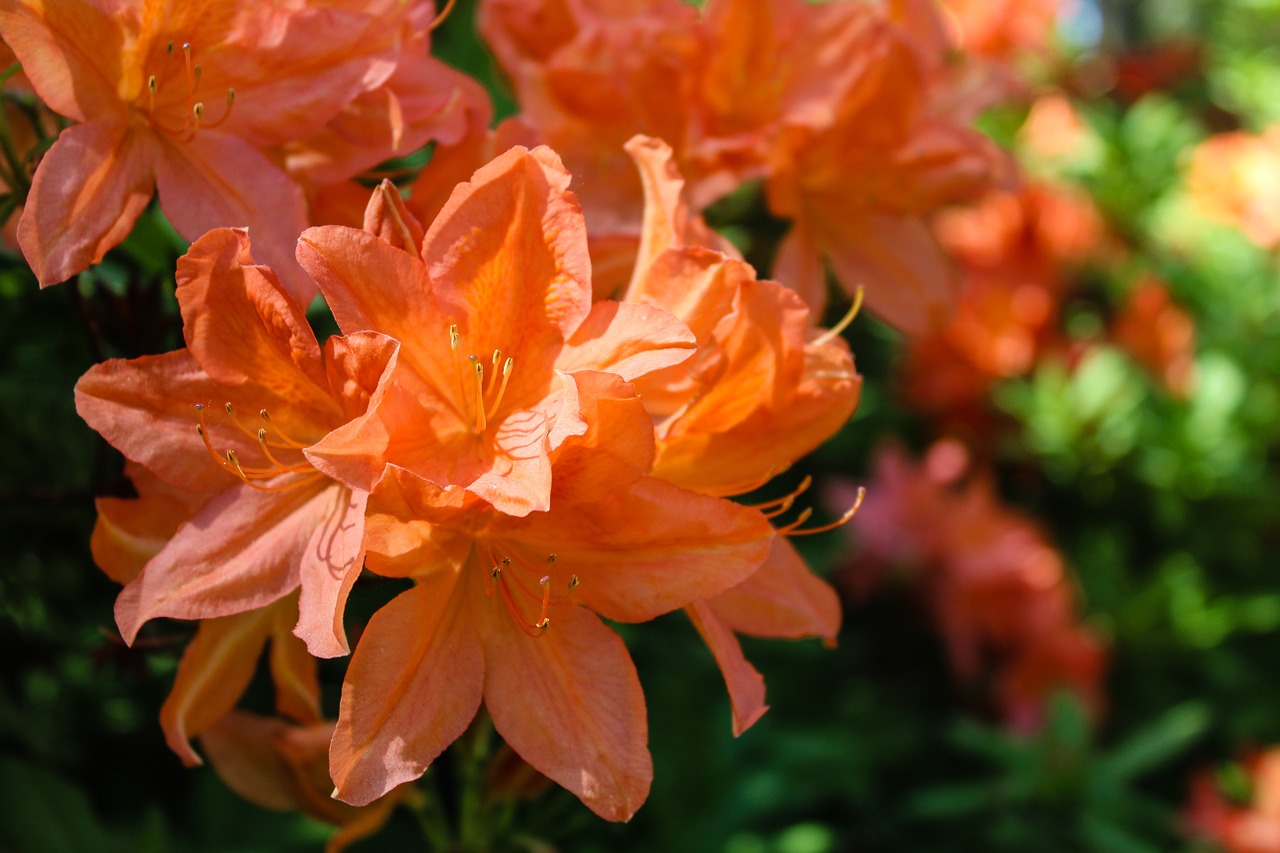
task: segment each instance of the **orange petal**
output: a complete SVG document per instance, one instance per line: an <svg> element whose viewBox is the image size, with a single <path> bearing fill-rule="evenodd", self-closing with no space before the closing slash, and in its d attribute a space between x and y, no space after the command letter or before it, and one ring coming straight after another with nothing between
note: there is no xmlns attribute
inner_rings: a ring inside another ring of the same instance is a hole
<svg viewBox="0 0 1280 853"><path fill-rule="evenodd" d="M507 393L511 401L540 399L545 389L557 351L588 314L591 300L590 270L584 221L575 196L566 190L570 177L555 154L546 149L513 148L478 170L469 182L458 186L426 234L423 255L444 314L457 317L468 352L487 354L497 349L514 358L516 366Z"/></svg>
<svg viewBox="0 0 1280 853"><path fill-rule="evenodd" d="M39 163L18 229L19 245L42 286L58 283L100 261L107 251L124 239L151 198L156 181L153 162L155 155L151 136L130 124L93 121L66 128Z"/></svg>
<svg viewBox="0 0 1280 853"><path fill-rule="evenodd" d="M330 751L330 766L337 799L356 805L368 804L401 783L418 778L444 749L465 731L480 706L486 662L471 627L463 623L454 576L438 574L396 598L373 615L354 653L344 681L340 711Z"/></svg>
<svg viewBox="0 0 1280 853"><path fill-rule="evenodd" d="M850 293L858 286L865 287L867 307L886 321L909 335L920 335L939 330L952 313L955 299L954 277L940 248L926 225L921 219L869 215L831 223L833 231L821 238L838 280Z"/></svg>
<svg viewBox="0 0 1280 853"><path fill-rule="evenodd" d="M776 536L769 556L759 569L741 583L706 603L706 607L732 631L759 637L796 638L817 636L833 643L841 621L840 602L834 589L810 570L786 537Z"/></svg>
<svg viewBox="0 0 1280 853"><path fill-rule="evenodd" d="M146 563L162 549L180 526L202 506L208 495L172 488L142 466L131 462L126 465L126 472L140 496L134 499L100 498L95 500L98 516L90 543L95 562L112 580L125 585L140 573Z"/></svg>
<svg viewBox="0 0 1280 853"><path fill-rule="evenodd" d="M286 410L294 420L324 423L338 419L331 400L319 346L302 307L287 292L270 269L254 264L248 233L241 229L219 228L201 236L178 262L176 293L182 313L185 338L190 352L212 378L229 386L251 384L264 388L269 396L265 403L278 418ZM300 410L310 417L299 417Z"/></svg>
<svg viewBox="0 0 1280 853"><path fill-rule="evenodd" d="M665 311L648 305L606 301L595 303L587 317L567 343L557 362L557 369L565 371L585 369L614 373L629 381L649 373L686 361L696 349L696 339L685 324Z"/></svg>
<svg viewBox="0 0 1280 853"><path fill-rule="evenodd" d="M41 100L56 112L79 122L105 118L119 119L126 110L117 93L117 82L121 76L120 59L123 52L124 32L120 23L96 4L82 0L25 0L0 7L0 36L13 51Z"/></svg>
<svg viewBox="0 0 1280 853"><path fill-rule="evenodd" d="M780 243L772 271L774 279L796 292L809 307L813 316L821 317L827 302L826 273L820 249L816 247L801 223L796 223ZM863 283L859 281L853 281L847 286L855 288Z"/></svg>
<svg viewBox="0 0 1280 853"><path fill-rule="evenodd" d="M316 657L327 658L345 655L350 651L343 625L343 616L348 596L363 567L364 557L364 515L369 493L342 488L329 488L323 493L329 507L317 511L323 518L308 549L303 553L300 568L301 595L296 635L305 641L309 652Z"/></svg>
<svg viewBox="0 0 1280 853"><path fill-rule="evenodd" d="M77 413L125 456L147 467L171 486L196 491L221 491L237 481L211 458L196 430L199 423L196 405L217 405L226 398L227 388L211 380L186 350L126 361L115 359L95 365L78 381L75 391ZM220 447L248 454L256 452L259 443L233 429L219 432Z"/></svg>
<svg viewBox="0 0 1280 853"><path fill-rule="evenodd" d="M374 190L364 215L363 230L377 236L392 246L415 256L419 256L425 231L415 216L408 210L399 192L389 180L385 180Z"/></svg>
<svg viewBox="0 0 1280 853"><path fill-rule="evenodd" d="M269 664L275 692L275 704L278 713L304 725L318 723L321 719L317 661L308 651L305 643L292 634L292 630L297 618L297 607L279 605L269 608L275 615L272 625Z"/></svg>
<svg viewBox="0 0 1280 853"><path fill-rule="evenodd" d="M162 211L182 236L194 242L210 229L222 227L248 227L257 259L271 267L299 305L308 306L315 293L315 283L298 267L294 255L296 241L307 225L305 199L299 187L260 151L238 137L220 131L202 130L191 141L183 143L163 138L156 164L156 180Z"/></svg>
<svg viewBox="0 0 1280 853"><path fill-rule="evenodd" d="M216 773L239 796L261 807L278 811L287 811L300 808L303 800L295 774L276 748L276 743L290 727L286 721L243 712L232 711L201 734L201 745Z"/></svg>
<svg viewBox="0 0 1280 853"><path fill-rule="evenodd" d="M382 575L396 577L424 576L435 572L456 571L466 561L472 550L474 537L465 524L465 513L473 511L478 500L457 486L442 489L395 465L388 465L384 475L371 493L367 513L368 569Z"/></svg>
<svg viewBox="0 0 1280 853"><path fill-rule="evenodd" d="M203 762L190 746L190 739L202 733L233 709L249 685L275 620L275 606L201 622L198 632L187 648L179 665L173 688L161 709L160 720L168 745L190 767ZM281 602L280 609L292 610L292 602Z"/></svg>
<svg viewBox="0 0 1280 853"><path fill-rule="evenodd" d="M117 623L126 641L131 643L144 622L158 616L192 619L212 618L264 607L296 589L300 581L300 564L312 554L324 560L335 493L344 490L337 483L322 487L302 486L288 491L265 493L240 484L218 495L177 532L170 542L119 595L115 609Z"/></svg>
<svg viewBox="0 0 1280 853"><path fill-rule="evenodd" d="M558 608L555 621L536 639L521 632L503 608L486 599L480 603L485 618L483 630L485 661L484 699L497 731L506 742L537 770L577 795L590 808L606 820L629 820L647 796L652 778L643 692L633 665L622 640L593 614L579 606Z"/></svg>
<svg viewBox="0 0 1280 853"><path fill-rule="evenodd" d="M762 676L746 659L732 630L703 602L694 602L684 610L712 652L724 678L731 700L734 736L739 736L754 724L769 709L765 702L765 684Z"/></svg>

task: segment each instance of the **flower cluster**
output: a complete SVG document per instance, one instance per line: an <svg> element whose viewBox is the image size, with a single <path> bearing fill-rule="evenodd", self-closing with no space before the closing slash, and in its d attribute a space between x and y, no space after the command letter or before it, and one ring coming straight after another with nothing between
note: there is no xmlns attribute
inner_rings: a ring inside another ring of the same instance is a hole
<svg viewBox="0 0 1280 853"><path fill-rule="evenodd" d="M884 447L877 455L857 539L859 555L847 571L846 582L862 596L881 585L889 573L900 574L917 588L929 615L946 641L952 669L959 680L971 684L991 682L994 702L1010 725L1023 731L1037 726L1053 691L1068 688L1096 711L1100 703L1105 651L1094 632L1079 623L1075 594L1062 559L1032 520L1000 503L984 474L972 472L967 450L953 439L936 443L921 462L913 462L897 447Z"/></svg>
<svg viewBox="0 0 1280 853"><path fill-rule="evenodd" d="M646 796L651 776L643 695L625 647L600 618L635 623L684 607L720 662L733 697L735 731L742 731L764 712L762 681L743 657L734 634L833 637L840 617L833 591L809 572L784 537L826 529L800 519L771 526L795 498L752 507L726 499L762 485L841 426L856 405L860 380L838 334L816 330L800 297L755 273L687 211L666 145L639 137L629 145L648 195L640 260L622 299L593 301L584 219L559 159L548 149L511 148L456 188L430 227L421 226L389 183L374 191L362 228L324 225L300 234L296 259L323 294L342 333L320 346L294 296L270 268L256 263L245 231L219 228L197 240L178 264L178 296L187 347L171 354L98 364L76 386L79 413L130 460L139 499L102 501L95 553L106 572L125 584L115 614L127 641L155 616L202 620L161 717L171 746L190 764L200 760L188 741L200 734L213 757L244 747L231 730L256 732L279 747L272 761L311 761L323 727L312 658L347 654L344 604L362 569L413 583L371 618L352 656L328 753L337 798L363 807L417 776L470 725L482 702L499 734L524 759L610 820L628 819ZM226 724L268 640L281 720Z"/></svg>

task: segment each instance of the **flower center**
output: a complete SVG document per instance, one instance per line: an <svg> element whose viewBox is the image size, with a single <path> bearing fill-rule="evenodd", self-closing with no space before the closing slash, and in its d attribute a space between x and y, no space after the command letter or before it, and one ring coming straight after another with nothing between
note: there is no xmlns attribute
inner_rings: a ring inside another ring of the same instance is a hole
<svg viewBox="0 0 1280 853"><path fill-rule="evenodd" d="M558 557L553 553L548 555L543 566L534 565L513 549L509 549L505 556L497 557L492 543L486 540L478 543L477 552L486 563L484 580L486 595L500 597L514 622L528 636L539 637L551 626L550 607L567 602L581 582L577 574L569 574L566 579L563 572L554 568ZM565 591L560 595L552 591L561 586ZM538 613L534 619L527 615L530 611Z"/></svg>
<svg viewBox="0 0 1280 853"><path fill-rule="evenodd" d="M483 434L502 403L514 365L513 357L504 357L500 348L492 352L490 373L486 384L484 363L477 354L462 355L461 336L458 327L455 323L449 327L451 349L454 355L455 374L458 384L461 415L477 436Z"/></svg>
<svg viewBox="0 0 1280 853"><path fill-rule="evenodd" d="M190 142L202 128L209 129L218 127L228 119L235 100L235 88L227 88L225 98L225 106L220 117L212 121L206 120L206 106L199 93L203 69L201 65L193 62L190 42L182 42L179 52L172 41L167 43L163 60L158 71L148 76L146 114L152 126L184 142ZM178 117L171 115L176 109Z"/></svg>
<svg viewBox="0 0 1280 853"><path fill-rule="evenodd" d="M256 431L242 421L231 402L226 402L224 408L227 416L217 426L230 425L249 437L256 439L261 457L254 465L243 464L235 450L230 449L220 452L214 448L210 434L213 429L205 418L209 408L204 402L196 404L198 422L196 429L210 455L219 466L255 490L267 492L284 491L302 486L324 478L301 454L306 445L295 440L273 423L266 409L261 409L258 414L263 424ZM285 475L306 475L263 486L262 481L274 480ZM282 457L297 457L293 461L283 461Z"/></svg>

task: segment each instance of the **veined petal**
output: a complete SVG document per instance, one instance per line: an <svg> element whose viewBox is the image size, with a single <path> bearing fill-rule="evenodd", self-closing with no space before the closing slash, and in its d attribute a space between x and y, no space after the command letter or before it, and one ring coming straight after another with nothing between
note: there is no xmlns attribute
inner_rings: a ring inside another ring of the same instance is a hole
<svg viewBox="0 0 1280 853"><path fill-rule="evenodd" d="M745 659L740 644L731 628L723 622L705 602L694 602L684 610L713 654L726 684L731 700L734 736L739 736L754 724L769 709L765 702L765 685L762 675Z"/></svg>
<svg viewBox="0 0 1280 853"><path fill-rule="evenodd" d="M153 136L126 122L91 121L64 129L38 166L18 230L19 244L42 286L58 283L100 261L107 251L124 239L152 196L155 185Z"/></svg>
<svg viewBox="0 0 1280 853"><path fill-rule="evenodd" d="M710 598L747 578L766 558L773 531L760 513L730 502L683 490L652 477L640 477L628 486L604 492L589 473L584 477L558 460L551 512L520 518L502 518L492 526L492 536L534 555L557 554L557 571L578 574L582 585L574 592L579 601L607 618L619 621L645 621L701 598ZM589 471L590 459L584 459L581 466Z"/></svg>
<svg viewBox="0 0 1280 853"><path fill-rule="evenodd" d="M116 81L122 76L119 64L123 46L124 33L119 23L96 3L78 0L21 0L0 5L0 36L13 51L40 99L58 113L80 122L123 115L124 109L117 94Z"/></svg>
<svg viewBox="0 0 1280 853"><path fill-rule="evenodd" d="M190 740L217 722L233 709L249 685L274 623L274 606L230 616L202 621L195 637L188 645L179 665L174 685L160 712L160 721L170 748L179 755L188 767L203 763L191 747ZM287 607L288 602L281 602L279 607Z"/></svg>
<svg viewBox="0 0 1280 853"><path fill-rule="evenodd" d="M594 304L589 314L568 341L557 362L558 369L565 371L585 369L614 373L629 381L649 373L684 362L694 353L697 343L688 326L662 309L647 305L602 301Z"/></svg>
<svg viewBox="0 0 1280 853"><path fill-rule="evenodd" d="M369 493L342 488L325 489L324 495L330 503L323 522L315 531L302 558L300 572L301 594L296 635L305 641L311 654L317 657L328 658L348 654L350 650L343 625L343 616L347 598L362 569L364 556L364 515Z"/></svg>
<svg viewBox="0 0 1280 853"><path fill-rule="evenodd" d="M269 665L275 693L275 706L278 713L304 726L321 722L320 697L317 661L308 651L305 643L292 633L298 615L297 600L291 596L287 599L289 606L278 604L268 608L274 613L269 654Z"/></svg>
<svg viewBox="0 0 1280 853"><path fill-rule="evenodd" d="M757 571L741 583L707 602L705 607L734 632L761 637L787 638L820 637L833 644L841 622L840 602L834 589L810 570L785 536L775 536L769 556Z"/></svg>
<svg viewBox="0 0 1280 853"><path fill-rule="evenodd" d="M506 742L537 770L577 795L591 809L606 820L628 821L647 796L652 778L652 765L647 746L647 724L643 694L634 666L621 639L592 613L580 607L559 608L554 622L536 639L523 633L500 606L484 607L482 603L485 664L484 699L496 729Z"/></svg>
<svg viewBox="0 0 1280 853"><path fill-rule="evenodd" d="M315 293L315 283L295 264L294 247L299 234L307 227L305 200L300 188L278 167L249 143L228 133L205 129L186 143L165 139L159 149L155 175L162 209L179 233L192 242L211 229L228 226L249 228L257 258L272 268L300 306L308 305Z"/></svg>
<svg viewBox="0 0 1280 853"><path fill-rule="evenodd" d="M589 313L591 300L590 269L584 220L575 196L566 189L571 177L551 150L513 148L479 169L469 182L458 186L427 232L422 253L443 311L457 319L469 352L489 353L496 349L513 357L517 366L507 393L510 401L541 398L557 351Z"/></svg>
<svg viewBox="0 0 1280 853"><path fill-rule="evenodd" d="M343 488L333 483L319 488L305 485L281 492L259 492L246 484L230 488L210 500L120 594L115 607L117 623L126 641L131 643L144 622L158 616L191 619L212 618L264 607L296 589L300 581L300 565L313 548L324 546L323 533L333 512L333 492Z"/></svg>
<svg viewBox="0 0 1280 853"><path fill-rule="evenodd" d="M772 277L799 294L815 317L820 317L827 303L826 273L820 249L816 247L802 224L796 223L780 243L773 267ZM848 287L855 288L864 283L852 279Z"/></svg>
<svg viewBox="0 0 1280 853"><path fill-rule="evenodd" d="M356 805L368 804L401 783L418 778L448 745L464 732L479 708L484 681L485 660L471 626L465 624L458 599L468 580L449 572L430 576L376 612L365 629L346 674L338 720L330 750L330 767L337 799Z"/></svg>
<svg viewBox="0 0 1280 853"><path fill-rule="evenodd" d="M176 266L177 295L183 319L184 335L190 352L210 376L229 387L252 382L286 405L290 412L308 408L315 409L311 422L336 418L318 343L302 308L284 289L271 270L253 262L248 233L242 229L218 228L197 239Z"/></svg>
<svg viewBox="0 0 1280 853"><path fill-rule="evenodd" d="M225 398L226 388L210 379L185 349L176 352L130 360L113 359L91 367L75 386L76 411L93 428L130 459L143 465L171 486L193 491L220 492L235 481L209 454L197 432L198 418L197 405L216 405ZM242 454L256 452L258 442L234 430L224 430L218 435L221 447Z"/></svg>
<svg viewBox="0 0 1280 853"><path fill-rule="evenodd" d="M90 543L95 562L109 578L125 585L140 573L146 563L162 549L180 526L199 509L209 495L170 487L138 463L128 462L126 466L126 473L138 492L138 498L98 498L95 502L98 515Z"/></svg>

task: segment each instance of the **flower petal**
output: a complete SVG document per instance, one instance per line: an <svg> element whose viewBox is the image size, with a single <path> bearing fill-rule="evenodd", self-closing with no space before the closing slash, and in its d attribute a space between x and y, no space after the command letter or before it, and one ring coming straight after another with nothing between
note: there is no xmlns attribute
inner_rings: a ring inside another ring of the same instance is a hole
<svg viewBox="0 0 1280 853"><path fill-rule="evenodd" d="M480 707L486 663L470 626L464 623L453 572L430 576L376 612L368 624L352 658L343 686L339 717L330 750L330 767L337 799L356 805L368 804L401 783L418 778L448 745L464 732Z"/></svg>
<svg viewBox="0 0 1280 853"><path fill-rule="evenodd" d="M325 533L333 513L334 493L343 489L337 483L321 487L305 486L281 492L261 492L242 484L218 494L178 531L170 542L120 594L115 607L117 623L126 641L131 643L144 622L158 616L192 619L212 618L259 608L276 601L299 586L301 563L325 544Z"/></svg>
<svg viewBox="0 0 1280 853"><path fill-rule="evenodd" d="M123 240L151 198L155 184L153 137L130 124L93 121L65 128L38 166L18 230L19 244L42 286L58 283L100 261L107 251Z"/></svg>
<svg viewBox="0 0 1280 853"><path fill-rule="evenodd" d="M769 709L765 702L765 685L762 675L746 660L734 632L703 602L694 602L684 610L712 652L724 678L731 700L734 736L739 736L754 724Z"/></svg>
<svg viewBox="0 0 1280 853"><path fill-rule="evenodd" d="M330 503L323 525L318 527L302 559L300 570L301 596L299 604L299 620L294 634L305 641L311 654L323 658L339 657L350 652L343 624L343 615L347 598L362 569L364 558L364 515L369 493L342 489L326 489L325 494Z"/></svg>
<svg viewBox="0 0 1280 853"><path fill-rule="evenodd" d="M185 349L176 352L130 360L113 359L94 366L79 380L74 391L78 415L126 456L149 469L171 486L192 491L219 492L236 481L209 454L197 432L198 418L197 405L210 405L225 399L226 387L210 379ZM241 453L256 453L258 442L234 429L219 431L220 446Z"/></svg>
<svg viewBox="0 0 1280 853"><path fill-rule="evenodd" d="M536 638L524 634L501 605L491 599L478 602L484 615L483 636L485 659L484 699L495 726L505 741L537 770L577 795L591 809L606 820L628 821L647 796L652 778L652 765L647 746L647 724L643 694L635 669L622 640L593 614L580 607L558 608L555 622Z"/></svg>
<svg viewBox="0 0 1280 853"><path fill-rule="evenodd" d="M221 227L248 227L258 259L272 268L299 305L308 306L315 293L315 283L298 267L293 254L298 235L307 227L305 200L300 188L260 151L241 139L219 131L203 130L187 143L163 139L156 167L156 179L162 210L182 236L193 242L210 230Z"/></svg>
<svg viewBox="0 0 1280 853"><path fill-rule="evenodd" d="M706 603L706 608L734 632L755 636L792 639L817 636L833 643L841 621L840 602L834 589L811 571L785 536L776 536L768 558L759 569L741 583Z"/></svg>
<svg viewBox="0 0 1280 853"><path fill-rule="evenodd" d="M408 210L400 193L387 178L374 190L364 215L363 230L376 236L392 246L415 256L419 255L425 232L417 218Z"/></svg>
<svg viewBox="0 0 1280 853"><path fill-rule="evenodd" d="M691 356L696 348L696 341L688 326L662 309L647 305L602 301L594 304L589 314L567 343L557 362L557 369L565 371L585 369L614 373L629 381L649 373L684 362Z"/></svg>
<svg viewBox="0 0 1280 853"><path fill-rule="evenodd" d="M189 643L179 665L173 688L161 709L160 720L168 744L188 767L203 763L189 742L221 719L234 708L249 685L275 621L274 608L269 607L230 616L202 621L194 639Z"/></svg>

